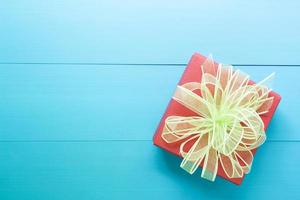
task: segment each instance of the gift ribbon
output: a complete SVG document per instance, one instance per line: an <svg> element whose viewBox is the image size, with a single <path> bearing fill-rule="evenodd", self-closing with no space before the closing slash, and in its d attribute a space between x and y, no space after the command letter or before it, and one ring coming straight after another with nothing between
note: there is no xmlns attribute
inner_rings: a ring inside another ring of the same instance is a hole
<svg viewBox="0 0 300 200"><path fill-rule="evenodd" d="M180 142L180 153L183 158L180 166L192 175L200 164L204 161L201 177L214 182L220 164L228 178L241 178L244 174L249 173L253 159L253 155L252 150L263 144L266 138L264 128L264 124L260 116L268 112L273 102L273 97L269 97L270 89L264 85L274 76L274 73L269 76L257 84L251 84L249 76L238 70L233 71L233 67L229 65L220 64L216 66L212 58L209 56L201 66L202 76L200 82L191 82L178 86L173 97L173 99L196 114L195 116L170 116L166 118L162 136L163 140L169 143L173 143Z"/></svg>

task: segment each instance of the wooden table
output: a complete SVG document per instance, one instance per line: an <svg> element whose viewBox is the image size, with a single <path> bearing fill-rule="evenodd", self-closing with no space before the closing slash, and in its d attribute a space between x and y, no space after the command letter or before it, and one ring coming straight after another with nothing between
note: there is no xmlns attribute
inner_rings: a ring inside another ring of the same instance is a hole
<svg viewBox="0 0 300 200"><path fill-rule="evenodd" d="M300 85L299 81L300 67L300 2L291 0L240 1L236 0L220 1L182 1L160 0L144 1L132 0L128 1L66 0L41 1L37 0L1 1L0 24L0 188L0 200L15 199L63 199L173 199L300 199L300 149L299 114ZM272 72L277 72L273 89L282 95L282 100L267 132L268 140L257 153L251 173L247 175L242 185L237 186L218 177L214 184L200 178L200 170L191 177L179 167L180 159L153 146L152 136L189 58L196 50L206 55L212 53L217 61L232 64L250 74L253 79L258 81Z"/></svg>

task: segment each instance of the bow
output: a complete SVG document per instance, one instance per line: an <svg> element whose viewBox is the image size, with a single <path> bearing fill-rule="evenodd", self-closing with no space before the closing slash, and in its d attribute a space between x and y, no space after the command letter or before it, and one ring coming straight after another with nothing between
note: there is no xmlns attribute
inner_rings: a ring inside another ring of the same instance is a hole
<svg viewBox="0 0 300 200"><path fill-rule="evenodd" d="M263 144L266 138L263 121L260 116L268 112L273 102L273 97L269 97L270 89L263 85L273 77L274 73L269 76L262 81L256 84L251 83L249 76L238 70L233 71L232 65L219 64L217 67L210 56L201 66L202 76L200 82L191 82L178 86L173 97L173 99L195 113L195 116L170 116L166 118L162 136L163 140L169 143L174 143L180 141L180 153L183 158L180 166L192 175L202 162L203 166L201 177L214 182L220 164L228 178L241 178L244 174L249 173L253 159L253 155L252 150Z"/></svg>

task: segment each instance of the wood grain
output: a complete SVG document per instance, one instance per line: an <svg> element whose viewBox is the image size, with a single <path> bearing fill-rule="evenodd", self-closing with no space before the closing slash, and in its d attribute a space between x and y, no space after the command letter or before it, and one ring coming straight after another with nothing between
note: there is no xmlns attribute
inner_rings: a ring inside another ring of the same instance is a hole
<svg viewBox="0 0 300 200"><path fill-rule="evenodd" d="M300 90L299 78L300 70L300 45L299 1L294 0L262 1L213 0L165 1L112 0L108 1L88 0L56 0L48 1L1 1L0 29L0 200L27 200L43 199L47 200L106 199L240 199L300 199L299 168L300 135L298 129L298 121ZM206 55L213 53L218 61L223 63L240 64L239 68L248 73L257 81L274 71L277 72L273 87L275 91L282 95L282 101L267 131L268 139L256 155L252 170L240 187L218 178L213 184L200 178L200 170L192 177L179 168L180 159L153 146L151 141L153 134L189 58L196 50Z"/></svg>
<svg viewBox="0 0 300 200"><path fill-rule="evenodd" d="M299 8L300 2L296 0L279 0L275 1L269 0L262 1L258 0L247 1L229 0L213 0L209 1L199 0L181 1L167 0L163 1L159 0L148 1L130 0L126 1L118 0L103 1L93 0L55 0L49 1L29 0L20 0L16 2L6 1L1 3L1 13L0 62L64 62L129 63L186 63L190 57L196 50L206 55L212 52L218 60L227 63L252 64L300 64L300 37Z"/></svg>
<svg viewBox="0 0 300 200"><path fill-rule="evenodd" d="M68 65L37 65L0 65L0 89L1 93L0 104L0 120L0 140L146 140L151 139L161 117L183 71L185 66L138 66ZM282 95L282 100L268 130L268 140L300 140L297 127L300 108L297 103L300 96L300 85L296 84L300 73L299 67L258 66L238 67L248 73L257 81L262 79L272 72L277 73L274 83L275 91Z"/></svg>
<svg viewBox="0 0 300 200"><path fill-rule="evenodd" d="M299 199L299 168L300 160L299 156L290 156L291 152L300 152L300 146L298 142L267 142L257 153L251 173L247 175L242 185L238 186L219 178L213 183L200 178L201 169L191 176L179 167L180 159L153 146L151 141L104 141L100 142L0 142L0 199L7 199L52 199L150 199L154 198L163 199L189 199L193 198L216 199L268 199L280 199L284 198L293 199Z"/></svg>

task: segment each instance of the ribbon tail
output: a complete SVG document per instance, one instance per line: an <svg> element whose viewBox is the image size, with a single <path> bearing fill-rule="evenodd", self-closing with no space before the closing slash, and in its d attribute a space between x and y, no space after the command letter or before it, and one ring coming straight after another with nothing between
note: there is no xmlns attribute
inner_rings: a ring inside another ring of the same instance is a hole
<svg viewBox="0 0 300 200"><path fill-rule="evenodd" d="M206 154L204 165L202 171L201 177L206 179L210 181L214 181L216 177L218 169L218 153L214 148L210 148L207 155Z"/></svg>
<svg viewBox="0 0 300 200"><path fill-rule="evenodd" d="M243 177L244 172L243 168L239 162L234 154L230 155L219 154L219 157L221 165L224 171L227 176L227 177L232 178L239 178Z"/></svg>
<svg viewBox="0 0 300 200"><path fill-rule="evenodd" d="M202 161L206 154L207 150L207 134L203 134L205 135L200 135L196 142L193 145L187 153L185 153L183 149L185 145L189 142L194 139L194 137L184 142L181 146L180 151L184 158L180 166L182 168L189 173L192 174L194 173Z"/></svg>
<svg viewBox="0 0 300 200"><path fill-rule="evenodd" d="M234 152L236 158L240 160L240 162L238 162L242 169L243 169L243 173L248 174L250 172L253 160L253 153L249 150L247 151L238 151Z"/></svg>

